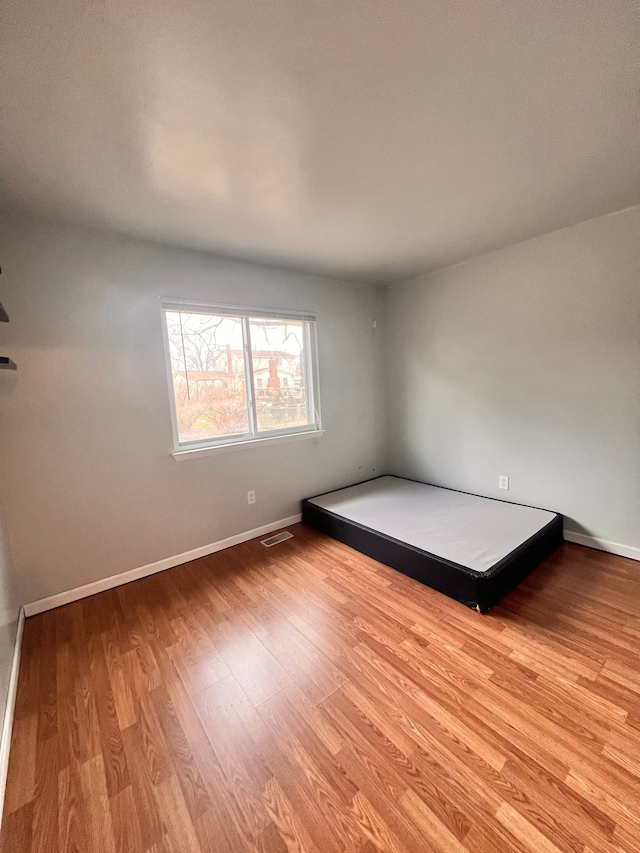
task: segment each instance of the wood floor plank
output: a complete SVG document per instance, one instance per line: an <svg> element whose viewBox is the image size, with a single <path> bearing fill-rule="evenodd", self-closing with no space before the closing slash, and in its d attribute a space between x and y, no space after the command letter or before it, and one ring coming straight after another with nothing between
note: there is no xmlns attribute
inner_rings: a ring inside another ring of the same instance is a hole
<svg viewBox="0 0 640 853"><path fill-rule="evenodd" d="M9 766L5 799L5 808L8 813L19 809L34 800L36 787L37 738L38 726L37 713L21 718L14 721L12 737L12 759Z"/></svg>
<svg viewBox="0 0 640 853"><path fill-rule="evenodd" d="M131 785L116 792L110 799L111 821L113 828L116 853L136 853L143 849L142 832L136 806L135 797Z"/></svg>
<svg viewBox="0 0 640 853"><path fill-rule="evenodd" d="M159 687L152 692L151 696L159 723L163 733L165 742L171 755L173 766L192 820L194 821L208 811L211 805L210 796L194 757L193 750L181 725L170 697L164 687Z"/></svg>
<svg viewBox="0 0 640 853"><path fill-rule="evenodd" d="M108 670L108 675L119 725L122 730L137 722L138 714L134 698L135 686L133 679L128 676L124 662L126 655L120 655L117 650L111 643L108 634L102 635L104 652Z"/></svg>
<svg viewBox="0 0 640 853"><path fill-rule="evenodd" d="M636 853L640 813L640 623L634 608L640 594L640 574L630 560L565 544L487 615L479 614L302 525L294 525L294 538L271 550L253 541L26 620L0 848L3 853L375 853Z"/></svg>
<svg viewBox="0 0 640 853"><path fill-rule="evenodd" d="M88 846L84 814L86 808L82 795L79 770L75 767L66 766L58 773L57 796L56 802L58 813L58 847L60 851L68 851L68 853L80 853L87 850ZM11 850L10 846L13 835L3 823L3 835L4 849ZM31 845L23 848L14 847L14 849L31 850ZM46 795L48 800L53 795L49 790ZM55 839L51 838L51 845L55 845Z"/></svg>
<svg viewBox="0 0 640 853"><path fill-rule="evenodd" d="M56 790L59 770L60 755L56 736L38 743L36 762L35 785L33 803L32 850L41 853L57 853L59 846L59 815L57 799L49 794Z"/></svg>
<svg viewBox="0 0 640 853"><path fill-rule="evenodd" d="M261 789L270 776L256 745L269 735L264 722L234 676L230 676L202 693L195 704L210 740L216 750L224 753L246 772L247 776Z"/></svg>
<svg viewBox="0 0 640 853"><path fill-rule="evenodd" d="M424 837L428 837L434 850L440 853L463 853L464 849L462 844L454 834L450 832L431 809L411 790L407 790L402 796L400 802L403 809L411 820L412 824L419 828Z"/></svg>
<svg viewBox="0 0 640 853"><path fill-rule="evenodd" d="M2 841L0 849L9 853L19 853L32 850L33 830L33 821L34 803L32 801L17 809L3 814L2 835ZM78 852L87 848L74 848L64 848Z"/></svg>
<svg viewBox="0 0 640 853"><path fill-rule="evenodd" d="M109 796L113 796L130 785L129 771L113 692L100 635L93 635L88 638L91 674L91 684L94 691L102 753Z"/></svg>
<svg viewBox="0 0 640 853"><path fill-rule="evenodd" d="M80 783L85 807L81 813L86 827L87 849L104 851L104 853L116 853L115 838L105 779L102 755L96 755L80 766Z"/></svg>
<svg viewBox="0 0 640 853"><path fill-rule="evenodd" d="M321 853L323 848L321 839L318 846L311 837L307 828L302 822L276 779L272 778L267 783L263 791L263 798L267 810L271 819L288 850L297 853Z"/></svg>
<svg viewBox="0 0 640 853"><path fill-rule="evenodd" d="M292 679L263 644L241 620L226 620L218 625L212 626L212 635L220 654L238 682L254 704L260 703L290 683Z"/></svg>
<svg viewBox="0 0 640 853"><path fill-rule="evenodd" d="M270 739L276 741L280 749L299 765L311 786L321 792L320 797L326 797L343 805L347 805L358 789L343 772L337 760L303 718L293 713L287 713L288 707L282 700L281 693L277 695L259 706L260 713L264 716L272 736ZM266 755L270 756L274 754L270 749ZM266 762L270 764L269 757Z"/></svg>
<svg viewBox="0 0 640 853"><path fill-rule="evenodd" d="M252 738L240 719L234 719L229 705L235 702L237 707L242 704L241 689L232 675L229 679L207 689L198 702L196 709L216 757L220 772L216 781L230 797L230 809L240 817L241 835L255 837L263 831L268 822L260 795L260 783L264 784L271 779L272 775L260 751L252 748ZM231 735L235 731L238 737Z"/></svg>
<svg viewBox="0 0 640 853"><path fill-rule="evenodd" d="M553 843L530 823L512 807L505 803L498 809L496 816L500 822L504 826L528 849L535 853L560 853L561 849Z"/></svg>
<svg viewBox="0 0 640 853"><path fill-rule="evenodd" d="M328 785L325 778L321 777L303 747L290 735L276 742L273 737L263 745L263 754L281 791L297 818L320 848L356 850L362 845L363 838L344 805ZM264 797L269 789L265 787Z"/></svg>
<svg viewBox="0 0 640 853"><path fill-rule="evenodd" d="M362 791L358 791L353 800L351 808L351 812L358 823L364 836L368 838L376 849L388 853L408 853L412 851L418 852L420 848L416 846L415 834L413 827L400 825L397 835L384 819L390 811L395 811L394 805L390 804L389 808L383 810L381 815L380 810L370 802ZM424 838L420 844L424 845ZM396 816L392 814L392 818Z"/></svg>
<svg viewBox="0 0 640 853"><path fill-rule="evenodd" d="M162 844L166 831L162 812L149 774L147 758L139 724L136 723L122 731L122 735L130 773L132 792L141 833L143 849L151 848L155 844Z"/></svg>
<svg viewBox="0 0 640 853"><path fill-rule="evenodd" d="M159 805L165 818L167 833L165 840L171 853L184 853L185 849L192 853L201 853L201 849L197 834L182 793L178 779L172 774L154 786Z"/></svg>
<svg viewBox="0 0 640 853"><path fill-rule="evenodd" d="M548 825L552 820L559 829L551 832L561 837L565 828L578 841L576 845L579 849L587 843L596 839L601 843L606 843L610 838L615 828L615 822L600 810L591 804L563 782L550 776L540 767L531 762L524 763L511 760L503 769L503 776L512 783L521 796L513 799L511 804L515 806L525 804L525 818L532 814L532 822L536 822L534 811L537 805L544 810L543 823Z"/></svg>

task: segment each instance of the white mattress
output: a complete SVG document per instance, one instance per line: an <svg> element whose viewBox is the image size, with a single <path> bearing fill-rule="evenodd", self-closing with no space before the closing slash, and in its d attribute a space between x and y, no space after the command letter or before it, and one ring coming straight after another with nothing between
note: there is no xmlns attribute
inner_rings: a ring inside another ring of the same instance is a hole
<svg viewBox="0 0 640 853"><path fill-rule="evenodd" d="M314 504L351 521L478 572L485 572L544 527L555 517L555 513L463 493L389 476L367 482L309 500Z"/></svg>

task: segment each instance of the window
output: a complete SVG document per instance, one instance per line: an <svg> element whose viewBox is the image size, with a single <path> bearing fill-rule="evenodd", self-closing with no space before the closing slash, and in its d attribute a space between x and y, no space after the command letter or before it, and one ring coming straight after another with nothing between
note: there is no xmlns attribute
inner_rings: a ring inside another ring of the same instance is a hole
<svg viewBox="0 0 640 853"><path fill-rule="evenodd" d="M175 451L187 451L320 431L320 425L314 316L266 312L163 301L166 352L170 379Z"/></svg>

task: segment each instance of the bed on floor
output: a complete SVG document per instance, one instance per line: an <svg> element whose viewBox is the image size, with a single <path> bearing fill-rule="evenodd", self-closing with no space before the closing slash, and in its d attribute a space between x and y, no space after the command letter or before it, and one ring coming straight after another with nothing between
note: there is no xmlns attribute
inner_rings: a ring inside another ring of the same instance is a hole
<svg viewBox="0 0 640 853"><path fill-rule="evenodd" d="M553 512L478 496L391 476L382 477L304 500L301 507L303 522L365 554L479 611L487 611L532 570L562 543L562 515Z"/></svg>

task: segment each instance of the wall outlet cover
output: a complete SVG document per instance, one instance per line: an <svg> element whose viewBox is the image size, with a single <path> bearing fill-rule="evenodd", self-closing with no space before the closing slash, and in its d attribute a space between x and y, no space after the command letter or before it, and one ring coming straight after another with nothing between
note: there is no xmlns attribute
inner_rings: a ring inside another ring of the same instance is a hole
<svg viewBox="0 0 640 853"><path fill-rule="evenodd" d="M508 476L500 475L499 478L499 488L504 490L508 490L509 488L509 478Z"/></svg>

